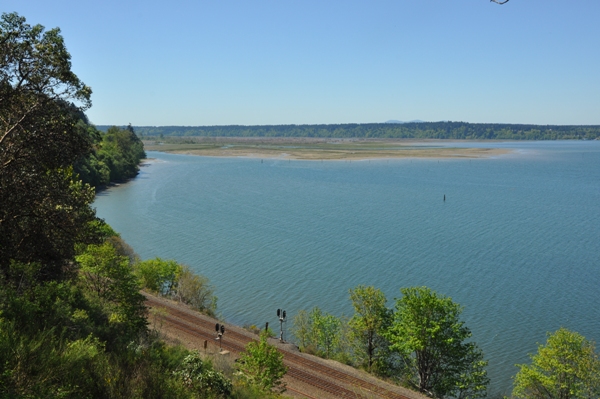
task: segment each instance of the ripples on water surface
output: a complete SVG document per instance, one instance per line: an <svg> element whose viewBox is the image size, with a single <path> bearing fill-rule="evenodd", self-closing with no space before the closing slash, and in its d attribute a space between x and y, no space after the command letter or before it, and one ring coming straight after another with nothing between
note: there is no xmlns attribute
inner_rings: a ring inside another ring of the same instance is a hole
<svg viewBox="0 0 600 399"><path fill-rule="evenodd" d="M202 157L149 153L155 160L132 182L102 192L95 201L98 215L107 220L142 257L174 258L208 277L216 287L220 312L229 323L262 325L265 321L276 322L275 309L283 307L291 317L299 310L317 306L336 315L352 315L347 290L359 284L373 285L385 291L391 307L400 287L426 285L465 306L463 316L490 362L491 394L510 393L514 364L528 362L527 353L536 352L536 342L545 342L545 333L564 326L600 342L600 142L528 142L491 144L516 150L512 154L492 159L431 160L421 159L323 162ZM469 143L473 146L491 146L487 144Z"/></svg>

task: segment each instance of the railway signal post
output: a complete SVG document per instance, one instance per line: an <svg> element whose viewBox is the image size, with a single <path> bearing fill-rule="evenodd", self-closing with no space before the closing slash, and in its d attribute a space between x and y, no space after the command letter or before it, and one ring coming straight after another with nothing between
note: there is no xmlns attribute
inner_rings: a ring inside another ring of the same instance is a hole
<svg viewBox="0 0 600 399"><path fill-rule="evenodd" d="M280 342L284 342L283 334L284 332L283 327L283 323L286 322L286 311L281 309L277 309L277 315L279 319L280 323Z"/></svg>

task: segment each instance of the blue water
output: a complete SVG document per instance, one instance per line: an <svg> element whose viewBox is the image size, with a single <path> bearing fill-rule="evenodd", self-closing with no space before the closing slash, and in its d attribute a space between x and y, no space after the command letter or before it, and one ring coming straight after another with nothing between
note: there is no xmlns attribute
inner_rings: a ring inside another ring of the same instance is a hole
<svg viewBox="0 0 600 399"><path fill-rule="evenodd" d="M463 317L489 362L492 395L509 394L516 363L528 362L528 353L536 352L536 343L545 343L546 333L563 326L600 342L600 142L563 142L470 143L466 145L511 148L511 154L485 159L424 160L420 159L321 162L272 159L214 158L148 152L154 159L135 180L99 194L94 205L99 216L112 225L143 258L174 258L209 278L216 288L219 310L226 321L238 324L276 324L276 308L286 308L290 320L298 310L318 306L334 315L352 315L347 290L359 284L376 286L384 291L392 307L401 287L425 285L463 305Z"/></svg>

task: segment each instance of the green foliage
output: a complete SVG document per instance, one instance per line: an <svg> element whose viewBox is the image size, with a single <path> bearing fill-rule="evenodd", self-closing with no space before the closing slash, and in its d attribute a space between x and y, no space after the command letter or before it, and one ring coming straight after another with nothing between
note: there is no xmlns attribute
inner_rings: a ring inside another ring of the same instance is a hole
<svg viewBox="0 0 600 399"><path fill-rule="evenodd" d="M314 308L310 315L312 322L314 331L317 339L316 344L318 350L327 358L331 357L337 348L340 341L340 334L342 323L340 319L330 314L323 312L318 308Z"/></svg>
<svg viewBox="0 0 600 399"><path fill-rule="evenodd" d="M85 252L76 257L81 266L79 281L88 299L102 310L107 317L103 338L110 342L120 346L137 341L138 337L146 332L146 309L144 303L144 297L139 292L139 286L130 266L128 258L118 255L115 248L108 241L101 245L89 245Z"/></svg>
<svg viewBox="0 0 600 399"><path fill-rule="evenodd" d="M163 260L159 258L142 261L135 265L135 273L140 280L143 287L153 293L165 296L169 296L173 295L177 287L177 282L182 272L182 267L175 260Z"/></svg>
<svg viewBox="0 0 600 399"><path fill-rule="evenodd" d="M79 129L87 136L88 140L92 145L91 152L78 158L74 163L74 171L83 182L95 187L101 187L110 183L110 170L107 165L98 158L97 154L102 138L101 132L87 122L87 119L84 114L78 125Z"/></svg>
<svg viewBox="0 0 600 399"><path fill-rule="evenodd" d="M95 127L80 121L81 128L94 145L91 153L84 157L80 157L74 165L76 173L81 180L97 188L105 186L114 181L122 181L136 176L139 171L139 163L146 155L141 141L131 126L124 129L112 127L105 133L100 132Z"/></svg>
<svg viewBox="0 0 600 399"><path fill-rule="evenodd" d="M37 278L53 279L61 277L73 256L75 242L86 240L86 223L94 219L94 212L88 205L93 199L93 191L73 180L71 166L76 159L90 152L91 144L88 137L78 125L81 112L89 107L91 90L80 81L70 69L70 56L65 47L59 28L45 31L41 25L29 26L24 18L13 14L2 14L0 21L0 169L0 273L6 273L11 260L27 263L39 261L42 267ZM70 102L80 103L79 108Z"/></svg>
<svg viewBox="0 0 600 399"><path fill-rule="evenodd" d="M513 397L526 399L587 399L600 397L600 361L593 342L587 340L580 334L562 328L549 335L545 345L539 345L537 354L531 356L531 365L517 365L520 369L514 380Z"/></svg>
<svg viewBox="0 0 600 399"><path fill-rule="evenodd" d="M119 237L118 233L109 225L105 221L101 219L96 219L88 223L88 228L94 235L98 237L103 241L108 239L112 237Z"/></svg>
<svg viewBox="0 0 600 399"><path fill-rule="evenodd" d="M143 333L120 345L116 345L107 332L111 310L100 305L79 287L67 282L51 282L34 283L22 288L0 285L0 392L11 397L55 397L78 398L87 397L110 398L180 398L197 397L175 374L188 352L177 347L171 348Z"/></svg>
<svg viewBox="0 0 600 399"><path fill-rule="evenodd" d="M70 58L58 28L45 32L41 25L29 26L23 17L4 13L0 19L0 345L0 398L186 398L196 396L173 374L183 359L181 351L168 348L147 333L144 300L130 265L136 256L108 225L96 218L91 205L95 191L75 177L72 165L90 154L99 156L104 138L125 160L120 163L123 173L133 173L132 160L143 155L143 150L132 129L114 131L104 136L88 125L83 111L90 106L90 90L70 71ZM100 183L107 182L107 168L93 164L103 160L98 156L83 163L88 177Z"/></svg>
<svg viewBox="0 0 600 399"><path fill-rule="evenodd" d="M190 391L202 398L217 398L228 397L231 395L233 386L231 381L226 378L223 374L213 369L210 362L203 361L198 352L193 352L184 358L180 367L175 374Z"/></svg>
<svg viewBox="0 0 600 399"><path fill-rule="evenodd" d="M304 351L328 358L338 357L345 358L343 351L343 345L345 338L344 333L344 324L342 320L315 307L308 313L302 309L294 318L292 332L298 341L300 348Z"/></svg>
<svg viewBox="0 0 600 399"><path fill-rule="evenodd" d="M95 321L89 317L89 305L79 289L68 282L47 281L41 282L25 277L29 282L24 285L4 284L0 286L0 363L0 392L8 392L12 396L35 397L79 397L91 395L98 397L104 396L106 392L102 382L106 376L108 361L104 345L93 333ZM12 263L11 268L19 271L25 276L36 273L34 265Z"/></svg>
<svg viewBox="0 0 600 399"><path fill-rule="evenodd" d="M139 256L133 249L133 248L124 241L119 235L115 234L106 238L106 242L110 243L114 247L117 254L126 257L129 261L132 266L133 265L140 261Z"/></svg>
<svg viewBox="0 0 600 399"><path fill-rule="evenodd" d="M257 387L243 383L238 382L234 382L233 390L231 397L233 399L279 399L283 396L275 392L265 392Z"/></svg>
<svg viewBox="0 0 600 399"><path fill-rule="evenodd" d="M178 276L176 284L177 286L176 291L173 295L173 298L189 305L195 309L210 315L215 315L217 304L217 298L214 294L214 289L206 277L193 273L188 266L183 266L181 272Z"/></svg>
<svg viewBox="0 0 600 399"><path fill-rule="evenodd" d="M168 142L171 137L182 137L178 142L190 141L190 137L303 137L326 138L364 138L463 139L477 140L490 139L515 140L549 140L582 139L594 140L600 138L600 125L582 126L506 124L488 123L444 122L410 122L404 123L333 124L307 125L277 125L245 126L241 125L217 126L137 126L135 130L148 139L160 137L161 142L164 137ZM109 126L97 126L102 130L106 130Z"/></svg>
<svg viewBox="0 0 600 399"><path fill-rule="evenodd" d="M37 175L23 174L0 173L0 201L3 205L0 210L0 236L2 240L0 247L0 268L2 272L7 272L9 261L13 260L26 263L39 262L43 265L38 278L49 279L61 278L70 266L69 260L75 255L75 243L80 242L92 242L93 238L88 235L87 223L94 220L94 212L88 205L93 201L93 191L89 190L80 183L72 180L70 168L45 171Z"/></svg>
<svg viewBox="0 0 600 399"><path fill-rule="evenodd" d="M45 330L51 330L59 327L58 332L67 334L64 338L75 339L87 336L91 330L91 324L86 316L88 307L82 292L76 287L68 282L46 281L41 282L29 277L31 273L35 275L39 266L34 264L24 264L12 263L11 268L15 274L21 274L27 283L21 284L0 284L0 315L14 325L15 329L25 335L33 336Z"/></svg>
<svg viewBox="0 0 600 399"><path fill-rule="evenodd" d="M208 278L194 273L188 266L180 264L173 260L164 260L156 257L155 259L138 262L134 265L135 273L138 277L143 288L160 295L165 296L186 304L197 310L209 315L214 315L216 310L217 303L217 299L214 293L214 288L210 284Z"/></svg>
<svg viewBox="0 0 600 399"><path fill-rule="evenodd" d="M241 353L238 365L238 369L240 377L246 384L256 387L264 392L268 392L272 390L279 392L285 392L285 385L282 380L287 370L283 362L283 354L277 350L277 348L267 343L267 335L262 333L258 342L253 341L247 344L245 351Z"/></svg>
<svg viewBox="0 0 600 399"><path fill-rule="evenodd" d="M353 307L355 312L349 323L351 338L354 350L354 355L359 366L363 367L370 372L375 372L379 374L384 374L388 373L390 367L389 362L390 355L389 350L389 342L383 335L391 322L392 312L386 308L386 304L387 300L383 292L371 286L364 286L360 285L349 291Z"/></svg>
<svg viewBox="0 0 600 399"><path fill-rule="evenodd" d="M122 129L115 127L111 127L102 137L101 147L97 154L98 158L107 165L110 171L110 181L119 181L136 176L139 170L138 165L141 159L145 158L145 154L141 140L136 135L131 127L127 129Z"/></svg>
<svg viewBox="0 0 600 399"><path fill-rule="evenodd" d="M480 349L473 342L464 342L472 336L470 331L459 318L462 308L447 297L441 296L426 287L401 288L403 296L396 300L396 309L393 322L386 335L391 344L390 348L400 355L404 365L403 378L405 382L422 392L434 397L478 398L486 395L488 380L485 368L487 364Z"/></svg>
<svg viewBox="0 0 600 399"><path fill-rule="evenodd" d="M40 94L51 100L77 100L83 104L80 108L87 109L91 104L90 100L91 89L83 84L71 70L70 55L67 51L62 37L58 28L45 31L42 25L29 26L24 18L15 13L3 13L0 22L0 30L3 58L0 77L3 85L9 85L14 90L21 90L27 94ZM35 102L29 105L37 106L42 105ZM3 87L4 91L9 87Z"/></svg>
<svg viewBox="0 0 600 399"><path fill-rule="evenodd" d="M312 344L313 340L312 325L309 314L306 310L302 309L294 316L291 331L296 340L296 342L301 350L305 351L307 347Z"/></svg>
<svg viewBox="0 0 600 399"><path fill-rule="evenodd" d="M12 322L0 318L0 357L3 361L0 365L0 392L7 397L60 397L75 398L89 395L97 397L104 396L107 392L102 382L106 376L105 372L108 364L108 359L103 350L102 344L95 338L91 336L73 341L65 340L54 330L43 330L31 336L23 336Z"/></svg>

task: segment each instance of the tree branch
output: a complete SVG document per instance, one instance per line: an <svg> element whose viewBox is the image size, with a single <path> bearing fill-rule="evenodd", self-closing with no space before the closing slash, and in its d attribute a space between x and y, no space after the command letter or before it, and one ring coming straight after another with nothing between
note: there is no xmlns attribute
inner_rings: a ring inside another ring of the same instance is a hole
<svg viewBox="0 0 600 399"><path fill-rule="evenodd" d="M501 5L507 3L509 0L500 1L496 0L490 0L490 2L493 2Z"/></svg>
<svg viewBox="0 0 600 399"><path fill-rule="evenodd" d="M20 120L13 124L13 126L7 129L4 133L0 138L0 145L4 141L6 137L10 135L14 129L20 125L25 119L28 115L36 109L40 103L36 102L30 109L25 111Z"/></svg>

